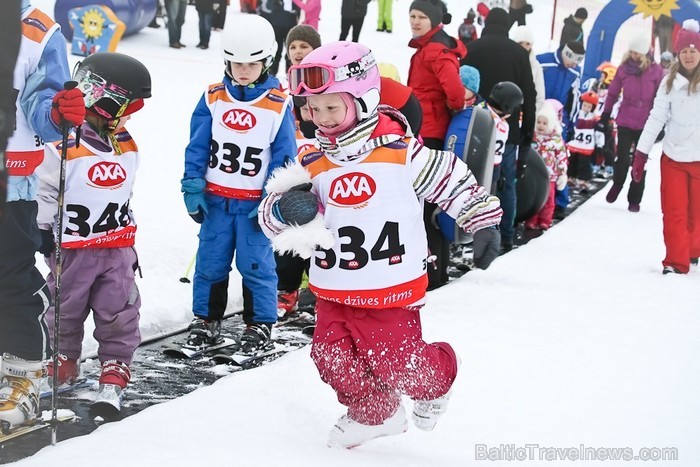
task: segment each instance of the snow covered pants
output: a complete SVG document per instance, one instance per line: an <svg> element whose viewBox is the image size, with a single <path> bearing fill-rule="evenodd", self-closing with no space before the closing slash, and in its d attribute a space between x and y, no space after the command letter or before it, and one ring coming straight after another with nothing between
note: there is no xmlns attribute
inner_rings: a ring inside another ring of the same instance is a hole
<svg viewBox="0 0 700 467"><path fill-rule="evenodd" d="M252 312L244 312L244 320L247 324L260 323L275 323L277 318L277 280L274 257L270 242L257 224L257 217L251 219L248 214L255 209L257 202L228 199L212 195L207 198L209 209L201 225L193 285L193 312L195 316L205 319L222 319L228 302L228 291L229 275L235 251L236 266L242 277L244 294L247 309L252 304Z"/></svg>
<svg viewBox="0 0 700 467"><path fill-rule="evenodd" d="M23 359L36 361L45 359L49 352L48 333L44 318L50 299L50 294L42 275L35 266L35 253L41 242L39 231L36 221L37 211L37 202L20 200L6 203L4 216L0 222L0 355L6 352Z"/></svg>
<svg viewBox="0 0 700 467"><path fill-rule="evenodd" d="M101 248L63 249L62 257L59 351L72 359L80 359L84 331L84 323L92 310L95 327L93 335L99 344L98 357L101 362L114 359L129 365L135 350L140 343L139 323L141 299L134 277L137 258L134 248L129 247L121 248ZM46 260L52 272L47 276L47 282L53 295L55 288L55 276L56 259L54 253ZM51 337L53 340L54 314L53 305L48 311L47 318Z"/></svg>
<svg viewBox="0 0 700 467"><path fill-rule="evenodd" d="M317 322L312 345L311 355L322 379L335 390L340 403L348 407L348 416L359 423L370 425L380 424L394 414L401 401L402 393L416 400L430 400L447 394L456 376L457 366L456 356L451 346L446 343L427 344L423 339L419 312L417 308L364 309L317 299Z"/></svg>
<svg viewBox="0 0 700 467"><path fill-rule="evenodd" d="M661 159L661 204L663 215L663 227L664 241L666 248L666 256L662 264L673 267L684 273L689 272L689 258L700 257L700 162L681 163L671 159L664 153Z"/></svg>

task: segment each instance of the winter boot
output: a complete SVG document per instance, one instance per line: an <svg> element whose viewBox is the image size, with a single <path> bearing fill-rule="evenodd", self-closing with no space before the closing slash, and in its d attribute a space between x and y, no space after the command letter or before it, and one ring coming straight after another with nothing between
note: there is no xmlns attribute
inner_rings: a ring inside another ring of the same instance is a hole
<svg viewBox="0 0 700 467"><path fill-rule="evenodd" d="M18 426L32 423L37 418L39 409L39 400L38 389L42 380L46 375L44 363L40 361L27 361L9 354L4 353L0 365L0 427L4 433Z"/></svg>
<svg viewBox="0 0 700 467"><path fill-rule="evenodd" d="M665 266L662 271L663 276L664 275L671 274L683 274L681 271L673 267L669 266Z"/></svg>
<svg viewBox="0 0 700 467"><path fill-rule="evenodd" d="M690 264L693 266L698 266L699 262L699 258L697 257L693 257L695 258L690 258Z"/></svg>
<svg viewBox="0 0 700 467"><path fill-rule="evenodd" d="M104 418L110 418L116 415L120 412L123 393L131 377L129 366L116 360L109 360L102 363L102 369L99 380L99 386L98 395L91 408L91 414L94 416L100 416Z"/></svg>
<svg viewBox="0 0 700 467"><path fill-rule="evenodd" d="M450 390L448 393L435 399L426 401L418 400L415 401L412 415L413 424L418 428L425 431L432 431L436 425L439 418L446 412L451 392Z"/></svg>
<svg viewBox="0 0 700 467"><path fill-rule="evenodd" d="M635 213L639 212L640 210L640 204L636 203L632 203L630 202L628 206L628 211Z"/></svg>
<svg viewBox="0 0 700 467"><path fill-rule="evenodd" d="M189 328L190 333L185 346L194 349L199 349L218 344L221 339L220 335L221 331L221 320L211 320L211 321L200 318L195 318L190 325Z"/></svg>
<svg viewBox="0 0 700 467"><path fill-rule="evenodd" d="M278 300L277 309L278 317L282 318L286 315L292 314L297 308L298 303L299 291L295 290L291 292L278 291L277 296Z"/></svg>
<svg viewBox="0 0 700 467"><path fill-rule="evenodd" d="M58 382L59 386L64 385L72 385L80 378L80 365L77 360L68 358L65 354L59 354L58 359ZM48 376L47 381L48 387L52 387L54 374L53 367L53 362L51 359L47 366Z"/></svg>
<svg viewBox="0 0 700 467"><path fill-rule="evenodd" d="M613 184L606 196L606 201L609 203L614 203L618 197L622 189L622 185L617 185Z"/></svg>
<svg viewBox="0 0 700 467"><path fill-rule="evenodd" d="M330 432L327 446L332 447L351 449L373 439L386 436L398 435L407 431L407 422L405 408L400 404L396 412L382 423L378 425L368 425L362 424L353 420L347 415L341 417Z"/></svg>
<svg viewBox="0 0 700 467"><path fill-rule="evenodd" d="M248 325L244 331L240 339L240 346L239 350L243 353L251 353L265 348L270 342L272 324L264 323Z"/></svg>

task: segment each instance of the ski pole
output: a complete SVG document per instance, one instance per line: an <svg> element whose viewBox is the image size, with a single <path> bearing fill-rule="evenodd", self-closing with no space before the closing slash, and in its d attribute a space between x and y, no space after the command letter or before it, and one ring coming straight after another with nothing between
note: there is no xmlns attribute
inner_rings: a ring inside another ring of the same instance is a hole
<svg viewBox="0 0 700 467"><path fill-rule="evenodd" d="M52 430L51 437L51 444L56 446L56 438L58 421L57 412L57 405L59 378L59 341L60 337L59 328L60 324L61 286L62 264L62 241L65 185L67 156L69 135L71 126L64 120L61 124L62 141L59 176L59 183L57 200L58 204L57 223L56 233L57 237L55 244L55 264L54 278L55 282L54 303L54 342L52 358L53 366L52 396L51 405L52 418L51 419ZM77 87L78 83L75 81L66 81L64 84L64 89L69 90Z"/></svg>
<svg viewBox="0 0 700 467"><path fill-rule="evenodd" d="M184 276L179 279L181 283L190 283L190 281L188 277L196 259L196 253L195 253L192 258L185 272Z"/></svg>

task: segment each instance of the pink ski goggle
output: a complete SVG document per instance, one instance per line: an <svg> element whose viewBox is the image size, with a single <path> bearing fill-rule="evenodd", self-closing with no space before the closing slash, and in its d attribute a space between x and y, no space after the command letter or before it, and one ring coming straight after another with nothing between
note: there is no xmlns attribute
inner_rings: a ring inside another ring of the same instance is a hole
<svg viewBox="0 0 700 467"><path fill-rule="evenodd" d="M292 95L300 94L305 91L312 93L321 93L327 89L334 83L363 75L372 67L377 65L373 53L369 52L358 60L337 68L324 64L306 64L294 65L289 69L288 74L289 90Z"/></svg>

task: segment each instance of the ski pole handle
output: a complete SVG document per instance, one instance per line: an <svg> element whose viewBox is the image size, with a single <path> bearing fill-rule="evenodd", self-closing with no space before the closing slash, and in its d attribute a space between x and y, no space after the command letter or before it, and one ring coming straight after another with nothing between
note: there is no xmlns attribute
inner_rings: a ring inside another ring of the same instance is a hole
<svg viewBox="0 0 700 467"><path fill-rule="evenodd" d="M69 81L64 82L63 89L65 90L69 90L73 89L77 87L79 83L77 81L73 80L69 80ZM75 131L76 135L76 147L80 147L81 125L80 125L78 126L77 126ZM64 125L63 129L67 134L68 127L67 129Z"/></svg>

